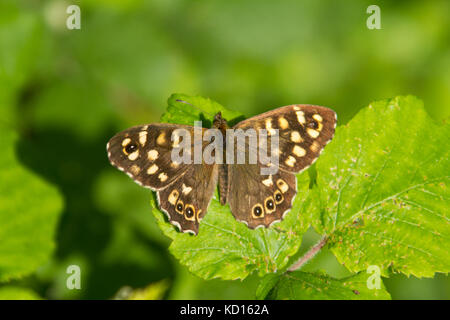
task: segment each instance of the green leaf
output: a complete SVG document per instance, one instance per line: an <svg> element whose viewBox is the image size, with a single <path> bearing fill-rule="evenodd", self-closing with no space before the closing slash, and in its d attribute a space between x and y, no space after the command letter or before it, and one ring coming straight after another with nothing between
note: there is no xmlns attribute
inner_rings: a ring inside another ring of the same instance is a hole
<svg viewBox="0 0 450 320"><path fill-rule="evenodd" d="M315 218L313 224L317 231L330 236L329 244L337 259L353 272L365 270L370 265L378 265L384 275L388 275L388 269L410 275L431 277L436 272L450 272L450 224L449 217L450 197L448 185L450 170L449 152L450 148L450 127L437 125L426 113L421 101L414 97L408 96L376 102L361 111L346 125L338 128L334 139L317 163L317 185L310 194L315 201Z"/></svg>
<svg viewBox="0 0 450 320"><path fill-rule="evenodd" d="M298 194L293 204L292 210L288 213L283 221L267 229L261 228L253 230L235 219L230 212L228 205L224 206L219 204L217 192L212 200L205 218L201 222L198 236L177 232L174 226L168 223L163 213L157 209L156 197L153 197L151 203L161 228L166 235L173 239L170 250L179 261L188 267L191 272L205 279L217 278L228 279L243 279L255 270L261 275L285 268L290 256L296 253L301 243L302 236L309 226L310 216L305 199L309 185L309 175L305 173L298 177ZM193 120L204 119L211 120L219 110L227 120L236 119L240 114L224 108L217 103L200 97L191 97L184 95L173 95L169 100L169 107L163 117L162 122L168 121L176 123L193 124Z"/></svg>
<svg viewBox="0 0 450 320"><path fill-rule="evenodd" d="M0 51L0 203L0 282L26 275L47 261L54 247L53 241L57 220L62 207L62 200L56 189L45 182L20 164L16 158L15 147L18 137L16 132L9 127L16 123L14 113L14 107L18 90L27 82L39 61L36 57L41 50L42 34L42 25L38 17L24 10L20 10L16 2L9 1L0 3L0 47L8 49Z"/></svg>
<svg viewBox="0 0 450 320"><path fill-rule="evenodd" d="M42 298L33 291L29 289L13 286L6 286L4 287L0 287L0 300L39 300Z"/></svg>
<svg viewBox="0 0 450 320"><path fill-rule="evenodd" d="M14 148L17 141L17 134L12 130L0 125L0 250L0 282L23 276L32 272L47 261L55 246L54 242L55 230L58 218L62 208L62 198L56 189L45 182L20 164L17 159Z"/></svg>
<svg viewBox="0 0 450 320"><path fill-rule="evenodd" d="M117 294L115 295L114 299L119 300L124 300L122 299L131 300L159 300L163 299L166 292L169 287L169 282L166 278L157 282L152 283L143 288L138 289L134 289L128 286L121 288Z"/></svg>
<svg viewBox="0 0 450 320"><path fill-rule="evenodd" d="M197 96L190 96L182 94L173 94L168 100L168 106L165 113L161 116L161 122L184 124L189 125L193 125L195 121L201 120L206 122L202 125L207 128L209 123L210 126L214 117L218 112L222 112L222 116L230 122L244 117L238 112L226 109L218 103L210 99Z"/></svg>
<svg viewBox="0 0 450 320"><path fill-rule="evenodd" d="M348 277L341 279L337 279L321 273L310 273L299 271L285 273L282 275L270 275L265 277L261 282L257 292L257 298L261 299L284 300L282 299L295 300L313 300L317 299L324 300L330 300L383 299L390 299L391 297L380 280L380 289L369 289L367 283L368 278L370 275L364 272Z"/></svg>

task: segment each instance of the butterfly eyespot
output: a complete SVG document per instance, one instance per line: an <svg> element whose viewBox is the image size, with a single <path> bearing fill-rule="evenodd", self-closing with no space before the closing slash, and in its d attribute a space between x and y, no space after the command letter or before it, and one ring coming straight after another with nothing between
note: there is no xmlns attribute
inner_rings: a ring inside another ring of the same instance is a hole
<svg viewBox="0 0 450 320"><path fill-rule="evenodd" d="M185 216L187 220L195 220L195 210L193 206L191 205L186 205L185 212Z"/></svg>
<svg viewBox="0 0 450 320"><path fill-rule="evenodd" d="M263 208L259 203L252 208L252 214L254 218L262 218L264 216L264 212Z"/></svg>
<svg viewBox="0 0 450 320"><path fill-rule="evenodd" d="M267 198L266 197L265 204L265 208L267 213L271 213L271 212L275 211L275 204L274 200L271 196Z"/></svg>
<svg viewBox="0 0 450 320"><path fill-rule="evenodd" d="M130 143L126 145L124 149L126 154L127 154L127 155L132 153L136 151L138 147L137 146L135 143Z"/></svg>
<svg viewBox="0 0 450 320"><path fill-rule="evenodd" d="M176 204L175 209L178 213L183 214L183 207L184 209L183 203L180 199Z"/></svg>
<svg viewBox="0 0 450 320"><path fill-rule="evenodd" d="M320 126L319 125L318 122L314 120L310 120L310 123L309 121L307 125L309 128L316 129Z"/></svg>
<svg viewBox="0 0 450 320"><path fill-rule="evenodd" d="M276 190L274 194L275 202L276 204L280 204L284 200L283 196L279 190Z"/></svg>

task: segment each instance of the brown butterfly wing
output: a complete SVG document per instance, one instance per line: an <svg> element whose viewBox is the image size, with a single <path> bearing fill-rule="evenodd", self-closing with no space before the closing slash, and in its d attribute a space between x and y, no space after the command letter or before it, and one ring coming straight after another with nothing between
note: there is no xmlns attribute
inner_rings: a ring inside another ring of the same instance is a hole
<svg viewBox="0 0 450 320"><path fill-rule="evenodd" d="M292 206L293 200L296 194L296 175L279 170L275 175L264 176L260 174L260 166L255 164L253 165L230 165L229 178L228 202L233 216L238 220L245 223L252 229L261 226L269 227L272 224L282 220L284 216Z"/></svg>
<svg viewBox="0 0 450 320"><path fill-rule="evenodd" d="M279 138L279 166L282 170L297 173L309 167L318 157L325 146L333 138L336 125L336 113L332 110L325 107L310 105L290 105L273 110L256 116L238 123L234 128L239 129L247 129L252 128L256 130L265 129L269 132L268 140L269 144L271 140L270 130L278 130Z"/></svg>
<svg viewBox="0 0 450 320"><path fill-rule="evenodd" d="M186 150L193 157L194 143L194 128L190 126L167 124L151 124L129 128L115 135L107 144L108 157L113 166L126 173L136 182L141 185L157 191L157 197L160 208L167 214L169 221L182 231L197 234L199 222L206 212L217 182L217 165L197 164L182 161L178 163L172 160L172 151L183 142L183 134L180 130L185 130L184 134L190 135L190 143L186 143ZM202 150L206 146L206 142L202 142ZM179 203L182 207L176 208Z"/></svg>
<svg viewBox="0 0 450 320"><path fill-rule="evenodd" d="M226 170L227 180L227 187L222 189L228 190L221 197L230 204L231 211L237 219L246 221L249 227L268 226L275 221L279 221L291 206L296 193L296 182L295 174L309 167L318 157L325 146L333 137L336 124L336 115L334 111L325 107L306 105L292 105L276 109L251 118L237 124L233 129L253 129L257 130L266 129L269 135L267 144L258 146L269 150L271 137L275 134L274 130L278 130L279 144L279 150L270 150L279 154L279 169L276 174L269 176L261 174L262 163L253 165L245 164L232 164L227 166ZM267 202L275 192L283 194L283 201L273 209L267 209ZM255 209L258 205L265 210L261 216L255 215ZM239 152L259 152L251 149L247 145L245 150ZM239 198L244 197L245 201Z"/></svg>
<svg viewBox="0 0 450 320"><path fill-rule="evenodd" d="M207 211L210 202L217 184L218 166L214 164L210 165L204 164L193 164L188 169L184 175L166 188L157 192L157 197L160 208L166 213L170 222L184 232L198 233L199 223Z"/></svg>
<svg viewBox="0 0 450 320"><path fill-rule="evenodd" d="M108 142L107 147L108 156L112 165L128 174L134 181L143 186L155 190L159 190L166 187L183 175L188 170L189 164L172 162L171 153L174 148L174 143L180 143L180 141L172 140L172 135L175 130L183 129L192 134L193 130L193 126L188 126L168 124L148 124L150 125L132 127L117 134Z"/></svg>

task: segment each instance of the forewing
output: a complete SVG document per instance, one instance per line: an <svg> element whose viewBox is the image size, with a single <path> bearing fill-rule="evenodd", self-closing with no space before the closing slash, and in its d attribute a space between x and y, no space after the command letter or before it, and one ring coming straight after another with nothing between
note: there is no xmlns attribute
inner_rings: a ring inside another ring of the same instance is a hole
<svg viewBox="0 0 450 320"><path fill-rule="evenodd" d="M150 124L148 125L132 127L117 134L108 142L107 147L108 156L112 165L128 174L134 181L143 186L155 190L159 190L166 187L185 174L190 164L183 162L176 162L172 161L172 151L174 147L179 146L182 140L177 133L181 130L186 130L193 136L193 127L180 125L166 124Z"/></svg>
<svg viewBox="0 0 450 320"><path fill-rule="evenodd" d="M261 146L272 152L277 152L279 156L279 168L285 171L297 173L309 167L318 157L326 145L333 137L336 125L336 113L332 110L325 107L310 105L289 105L261 114L238 123L234 128L245 130L251 128L256 130L265 129L268 133L268 141L267 146ZM279 146L277 150L271 150L270 145L271 140L277 129L278 130ZM258 150L252 150L254 153Z"/></svg>

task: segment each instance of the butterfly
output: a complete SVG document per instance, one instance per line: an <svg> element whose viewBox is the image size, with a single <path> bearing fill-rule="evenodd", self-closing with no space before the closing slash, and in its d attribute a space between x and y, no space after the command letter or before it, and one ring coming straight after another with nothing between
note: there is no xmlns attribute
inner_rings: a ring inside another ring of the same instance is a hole
<svg viewBox="0 0 450 320"><path fill-rule="evenodd" d="M244 130L253 129L257 132L263 130L268 133L267 144L261 145L268 149L268 142L275 137L270 134L277 134L278 146L275 151L278 156L277 170L270 174L262 174L261 169L274 164L259 161L255 163L234 161L236 156L229 159L224 156L222 163L173 161L172 152L180 145L180 137L176 134L181 130L194 136L195 126L163 123L156 123L132 127L117 134L107 143L107 152L111 164L131 177L135 182L156 192L158 206L167 216L169 221L181 231L198 234L200 222L207 212L209 204L218 184L220 201L222 205L228 204L234 217L253 229L260 227L270 227L273 223L281 221L290 209L297 192L296 174L306 169L317 159L324 148L331 140L334 134L337 121L336 113L331 109L319 106L298 104L281 107L250 118L240 122L230 128L220 112L215 115L212 128L223 133L223 146L227 147L226 131L240 129ZM244 155L247 161L255 152L247 139L243 145L233 144L234 154ZM201 151L206 150L209 141L201 141ZM196 149L192 140L188 152L193 153ZM205 133L209 129L201 128L201 132Z"/></svg>

